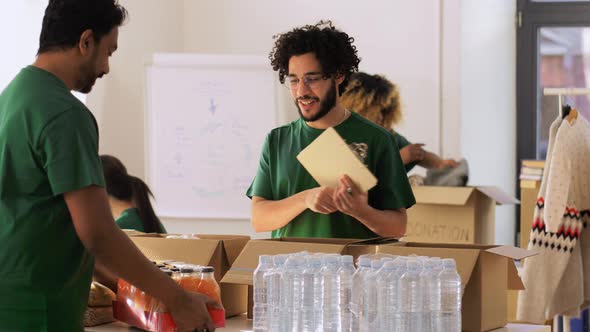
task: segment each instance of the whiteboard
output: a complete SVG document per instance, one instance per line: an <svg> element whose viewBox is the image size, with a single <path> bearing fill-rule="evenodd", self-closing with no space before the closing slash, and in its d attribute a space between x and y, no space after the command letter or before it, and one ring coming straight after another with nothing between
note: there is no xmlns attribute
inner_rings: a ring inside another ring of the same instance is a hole
<svg viewBox="0 0 590 332"><path fill-rule="evenodd" d="M267 58L262 56L179 54L155 54L150 64L146 66L146 152L147 180L154 194L156 213L162 217L193 218L223 218L250 219L250 200L245 193L257 171L261 148L266 135L276 124L276 80Z"/></svg>

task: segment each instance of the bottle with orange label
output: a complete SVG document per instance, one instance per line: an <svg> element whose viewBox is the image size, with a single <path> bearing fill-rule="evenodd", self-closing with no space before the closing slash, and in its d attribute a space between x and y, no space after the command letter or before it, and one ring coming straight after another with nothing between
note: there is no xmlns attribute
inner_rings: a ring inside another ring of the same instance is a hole
<svg viewBox="0 0 590 332"><path fill-rule="evenodd" d="M195 279L194 273L194 269L190 266L189 265L185 265L180 268L178 281L177 281L182 288L188 291L192 291L195 292L197 283Z"/></svg>
<svg viewBox="0 0 590 332"><path fill-rule="evenodd" d="M196 291L200 293L204 294L221 304L221 294L219 285L216 280L214 274L214 267L203 267L201 270L199 283Z"/></svg>

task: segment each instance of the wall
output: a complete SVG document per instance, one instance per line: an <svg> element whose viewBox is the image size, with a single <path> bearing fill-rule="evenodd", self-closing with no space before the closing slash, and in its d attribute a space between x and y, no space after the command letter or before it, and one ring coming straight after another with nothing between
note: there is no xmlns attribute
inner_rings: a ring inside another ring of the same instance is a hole
<svg viewBox="0 0 590 332"><path fill-rule="evenodd" d="M5 87L20 70L34 61L38 46L39 36L41 29L41 23L44 11L47 4L47 0L22 0L20 1L3 1L0 5L0 39L3 45L2 58L0 62L0 91L2 91Z"/></svg>
<svg viewBox="0 0 590 332"><path fill-rule="evenodd" d="M362 60L360 69L373 73L382 73L401 86L406 118L398 129L411 140L426 143L429 149L439 152L439 60L439 1L408 2L404 1L368 1L362 6L353 3L332 0L319 2L310 0L283 2L268 0L259 0L254 7L251 2L232 0L201 2L186 0L184 10L185 51L201 53L257 54L267 55L272 47L274 34L287 31L296 26L313 23L323 19L330 19L340 28L354 37ZM173 231L194 231L202 228L214 233L243 232L260 238L269 234L253 234L249 222L237 220L180 220L166 219L166 226ZM296 119L297 113L286 91L281 90L277 115L279 125Z"/></svg>
<svg viewBox="0 0 590 332"><path fill-rule="evenodd" d="M144 128L144 65L150 53L157 52L183 52L254 54L267 55L272 46L272 35L286 31L295 26L315 22L323 18L332 19L336 25L354 36L362 59L361 70L383 74L400 85L405 112L404 121L397 129L413 141L426 143L428 149L455 158L465 155L471 165L471 183L498 185L513 195L515 184L515 53L514 0L482 0L478 1L444 0L405 1L401 0L369 0L361 6L353 2L300 0L285 2L266 0L251 2L236 0L205 1L183 0L120 0L130 13L130 19L120 32L119 49L111 59L111 73L98 81L93 91L87 98L87 104L98 119L101 131L101 152L119 156L132 174L145 177ZM0 41L9 46L0 65L0 89L22 68L33 61L46 0L24 0L0 4ZM167 220L165 224L171 232L241 233L254 235L247 220ZM514 232L513 207L500 207L497 211L497 238L499 243L512 243ZM298 117L286 92L281 89L277 114L279 123L285 123Z"/></svg>
<svg viewBox="0 0 590 332"><path fill-rule="evenodd" d="M183 5L180 1L140 0L121 0L120 3L129 11L129 17L126 23L120 30L119 36L118 49L110 59L110 73L97 81L93 90L88 96L87 104L94 113L98 121L101 133L100 138L100 152L114 155L121 159L131 173L141 177L145 176L144 157L144 67L153 52L179 52L183 50L183 23L177 18L182 17Z"/></svg>
<svg viewBox="0 0 590 332"><path fill-rule="evenodd" d="M290 30L294 27L317 22L322 19L331 19L335 25L353 36L362 59L360 69L372 73L381 73L400 85L406 113L405 120L399 128L409 139L424 142L434 151L439 151L439 124L438 112L432 112L438 109L439 77L439 1L420 1L416 2L377 0L367 1L361 6L355 3L332 0L321 1L305 0L282 2L270 0L258 0L255 7L248 2L233 0L202 2L185 0L185 48L186 52L256 54L267 55L272 47L272 35ZM279 109L279 118L288 121L295 119L297 114L292 103L287 101L288 109ZM426 117L429 121L420 121Z"/></svg>
<svg viewBox="0 0 590 332"><path fill-rule="evenodd" d="M461 24L461 66L460 71L461 151L470 163L470 183L480 185L495 185L515 196L516 166L516 63L516 30L515 19L516 5L514 0L480 0L478 1L462 1ZM496 209L496 242L502 244L515 244L515 206L503 206Z"/></svg>

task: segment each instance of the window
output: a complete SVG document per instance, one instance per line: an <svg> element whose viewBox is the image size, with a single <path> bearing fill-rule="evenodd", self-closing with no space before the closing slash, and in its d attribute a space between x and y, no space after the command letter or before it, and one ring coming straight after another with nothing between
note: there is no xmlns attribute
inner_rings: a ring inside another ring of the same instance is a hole
<svg viewBox="0 0 590 332"><path fill-rule="evenodd" d="M524 159L544 159L547 151L549 125L559 114L558 100L557 96L543 96L543 87L590 87L590 1L542 1L518 0L517 71L517 161ZM590 119L590 96L565 96L563 102L571 105L579 111L586 119Z"/></svg>

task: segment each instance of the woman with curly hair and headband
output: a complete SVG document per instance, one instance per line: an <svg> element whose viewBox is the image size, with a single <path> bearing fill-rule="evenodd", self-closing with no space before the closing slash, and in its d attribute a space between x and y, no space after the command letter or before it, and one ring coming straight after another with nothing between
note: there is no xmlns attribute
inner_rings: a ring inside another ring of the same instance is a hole
<svg viewBox="0 0 590 332"><path fill-rule="evenodd" d="M405 234L407 220L406 209L413 205L415 201L398 150L393 141L392 135L382 128L360 116L345 109L340 103L340 89L349 76L358 70L359 60L353 38L333 26L331 22L322 22L317 24L300 27L275 37L275 43L269 57L274 70L278 72L279 79L290 92L300 116L298 120L273 130L269 133L263 146L258 171L247 193L252 200L252 225L257 232L272 231L272 236L367 238L378 236L401 236ZM333 127L378 179L378 185L367 192L362 191L344 174L336 188L321 187L296 159L297 154L317 138L328 127Z"/></svg>
<svg viewBox="0 0 590 332"><path fill-rule="evenodd" d="M407 172L418 165L428 169L435 168L455 167L459 164L454 160L450 159L442 159L437 155L423 149L423 144L412 144L407 139L392 128L394 125L399 123L402 117L400 97L399 91L397 86L389 81L385 77L378 75L371 75L361 72L352 75L341 100L343 107L357 113L390 131L394 136L396 144L400 150L400 154Z"/></svg>

